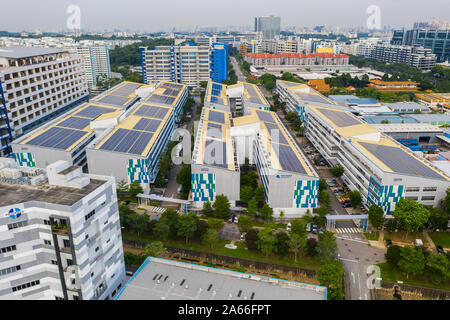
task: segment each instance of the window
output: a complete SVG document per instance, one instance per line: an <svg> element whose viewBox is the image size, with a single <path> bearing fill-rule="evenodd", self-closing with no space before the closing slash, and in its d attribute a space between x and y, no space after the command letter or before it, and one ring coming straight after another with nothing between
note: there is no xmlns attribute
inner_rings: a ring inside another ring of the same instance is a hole
<svg viewBox="0 0 450 320"><path fill-rule="evenodd" d="M407 189L406 187L406 192L418 192L420 191L420 187L408 187Z"/></svg>
<svg viewBox="0 0 450 320"><path fill-rule="evenodd" d="M4 253L9 252L16 250L16 246L14 245L11 246L0 248L0 253Z"/></svg>
<svg viewBox="0 0 450 320"><path fill-rule="evenodd" d="M73 265L73 260L69 259L66 259L67 265L69 266Z"/></svg>
<svg viewBox="0 0 450 320"><path fill-rule="evenodd" d="M437 187L424 187L423 190L425 192L432 192L437 190Z"/></svg>
<svg viewBox="0 0 450 320"><path fill-rule="evenodd" d="M58 265L58 262L55 260L51 260L51 263L54 265Z"/></svg>
<svg viewBox="0 0 450 320"><path fill-rule="evenodd" d="M85 217L85 221L86 221L90 218L95 214L95 210L92 210L92 211L88 213Z"/></svg>
<svg viewBox="0 0 450 320"><path fill-rule="evenodd" d="M64 239L63 242L64 247L70 247L70 241L66 239Z"/></svg>
<svg viewBox="0 0 450 320"><path fill-rule="evenodd" d="M17 228L23 227L27 225L27 222L25 221L20 221L22 222L11 223L13 224L8 224L8 229L11 230Z"/></svg>
<svg viewBox="0 0 450 320"><path fill-rule="evenodd" d="M55 296L55 300L64 300L64 298L63 297Z"/></svg>
<svg viewBox="0 0 450 320"><path fill-rule="evenodd" d="M7 268L0 270L0 275L3 276L9 274L13 272L15 272L21 269L20 265L16 265L18 266L15 266Z"/></svg>
<svg viewBox="0 0 450 320"><path fill-rule="evenodd" d="M51 245L51 241L49 240L45 240L44 238L44 244L47 245Z"/></svg>
<svg viewBox="0 0 450 320"><path fill-rule="evenodd" d="M21 290L38 285L40 284L40 280L35 280L37 281L34 281L24 284L18 286L12 287L12 290L13 292Z"/></svg>
<svg viewBox="0 0 450 320"><path fill-rule="evenodd" d="M422 196L421 200L424 201L433 201L435 198L435 196Z"/></svg>
<svg viewBox="0 0 450 320"><path fill-rule="evenodd" d="M116 293L116 291L115 289L112 293L113 298L114 297Z"/></svg>
<svg viewBox="0 0 450 320"><path fill-rule="evenodd" d="M50 220L44 220L44 224L47 225L51 225L51 224Z"/></svg>
<svg viewBox="0 0 450 320"><path fill-rule="evenodd" d="M74 295L73 298L73 300L79 300L79 297L76 295Z"/></svg>

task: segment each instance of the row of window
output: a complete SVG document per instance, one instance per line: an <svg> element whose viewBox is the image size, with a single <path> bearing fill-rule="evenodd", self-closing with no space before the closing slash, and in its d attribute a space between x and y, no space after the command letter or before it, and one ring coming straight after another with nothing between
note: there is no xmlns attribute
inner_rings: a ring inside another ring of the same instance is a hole
<svg viewBox="0 0 450 320"><path fill-rule="evenodd" d="M421 199L423 201L431 201L435 200L435 196L422 196ZM406 198L417 201L418 199L418 197L416 196L407 196Z"/></svg>
<svg viewBox="0 0 450 320"><path fill-rule="evenodd" d="M0 270L0 276L3 276L8 274L14 272L21 270L21 266L20 265L16 265L18 266L15 266L7 268Z"/></svg>
<svg viewBox="0 0 450 320"><path fill-rule="evenodd" d="M425 192L432 192L437 191L437 187L423 187L422 191ZM418 192L420 191L420 187L407 187L406 190L406 192Z"/></svg>
<svg viewBox="0 0 450 320"><path fill-rule="evenodd" d="M11 246L0 248L0 253L4 253L9 252L16 250L16 245L13 245Z"/></svg>
<svg viewBox="0 0 450 320"><path fill-rule="evenodd" d="M22 227L27 226L27 221L20 221L22 222L11 223L13 224L8 224L8 230L10 230Z"/></svg>
<svg viewBox="0 0 450 320"><path fill-rule="evenodd" d="M21 290L38 285L40 284L40 280L35 280L37 281L34 281L24 284L18 286L12 287L12 291L15 292Z"/></svg>

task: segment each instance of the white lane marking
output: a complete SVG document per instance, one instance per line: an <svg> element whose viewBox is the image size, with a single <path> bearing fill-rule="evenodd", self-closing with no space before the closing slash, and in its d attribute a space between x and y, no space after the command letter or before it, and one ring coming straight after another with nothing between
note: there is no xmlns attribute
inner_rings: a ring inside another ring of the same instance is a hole
<svg viewBox="0 0 450 320"><path fill-rule="evenodd" d="M351 239L349 239L345 237L336 237L337 239L341 239L351 241L362 243L366 244L369 242L359 240Z"/></svg>
<svg viewBox="0 0 450 320"><path fill-rule="evenodd" d="M342 258L338 258L341 260L350 262L354 262L359 263L359 261L358 260L354 260Z"/></svg>
<svg viewBox="0 0 450 320"><path fill-rule="evenodd" d="M353 272L351 272L352 280L353 278L353 283L355 283L355 276Z"/></svg>

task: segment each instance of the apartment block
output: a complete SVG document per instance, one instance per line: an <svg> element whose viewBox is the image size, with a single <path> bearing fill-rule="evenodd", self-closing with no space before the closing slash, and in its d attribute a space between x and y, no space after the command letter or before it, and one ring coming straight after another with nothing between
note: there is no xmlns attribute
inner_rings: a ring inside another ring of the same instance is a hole
<svg viewBox="0 0 450 320"><path fill-rule="evenodd" d="M126 280L115 180L110 177L83 174L81 167L71 166L67 161L57 161L44 169L18 166L13 159L0 158L0 209L2 213L0 217L0 231L2 235L0 242L0 299L17 300L100 300L113 299L125 284Z"/></svg>
<svg viewBox="0 0 450 320"><path fill-rule="evenodd" d="M423 47L413 46L403 46L395 45L379 44L374 46L368 57L378 61L389 63L404 63L409 65L426 71L430 70L436 63L436 55L432 54L432 50Z"/></svg>
<svg viewBox="0 0 450 320"><path fill-rule="evenodd" d="M244 60L257 67L268 66L284 66L282 65L291 66L349 66L349 56L344 54L324 53L312 53L308 54L296 53L281 53L277 54L259 53L250 53L245 55Z"/></svg>
<svg viewBox="0 0 450 320"><path fill-rule="evenodd" d="M88 88L84 76L80 58L73 54L61 49L49 49L33 47L7 47L0 49L0 107L2 111L0 115L0 155L6 156L11 153L11 142L18 137L88 100Z"/></svg>
<svg viewBox="0 0 450 320"><path fill-rule="evenodd" d="M81 57L81 61L86 79L90 88L96 86L98 81L103 81L107 79L111 78L110 60L108 47L105 43L105 45L78 47L76 50L77 54Z"/></svg>

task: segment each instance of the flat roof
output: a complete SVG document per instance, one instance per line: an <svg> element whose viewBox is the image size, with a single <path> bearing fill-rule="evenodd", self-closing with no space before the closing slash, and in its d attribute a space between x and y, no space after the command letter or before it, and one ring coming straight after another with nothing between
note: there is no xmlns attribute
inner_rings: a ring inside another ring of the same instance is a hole
<svg viewBox="0 0 450 320"><path fill-rule="evenodd" d="M36 56L52 54L64 52L67 52L67 50L55 48L28 47L22 47L18 46L16 47L8 47L0 48L0 57L12 59L16 59L32 57Z"/></svg>
<svg viewBox="0 0 450 320"><path fill-rule="evenodd" d="M300 99L306 101L318 103L331 104L335 104L334 101L326 97L315 90L309 86L305 84L298 83L281 80L276 81L282 84L290 91L294 94Z"/></svg>
<svg viewBox="0 0 450 320"><path fill-rule="evenodd" d="M386 120L390 123L418 123L418 121L408 116L366 116L361 118L366 122L370 124L381 124L382 121Z"/></svg>
<svg viewBox="0 0 450 320"><path fill-rule="evenodd" d="M137 96L135 90L143 86L142 84L125 81L119 84L111 89L95 98L94 101L110 105L118 106L123 107L127 107Z"/></svg>
<svg viewBox="0 0 450 320"><path fill-rule="evenodd" d="M269 104L262 94L258 87L254 84L253 84L245 82L243 83L244 89L244 98L248 101L252 103L258 104L266 106L269 106Z"/></svg>
<svg viewBox="0 0 450 320"><path fill-rule="evenodd" d="M228 106L229 105L228 98L226 94L227 85L218 83L210 81L209 80L207 87L205 98L206 103L207 102Z"/></svg>
<svg viewBox="0 0 450 320"><path fill-rule="evenodd" d="M81 189L57 186L46 184L41 184L36 186L1 183L0 181L0 207L32 201L37 201L62 205L71 206L107 182L103 180L90 179L90 183Z"/></svg>
<svg viewBox="0 0 450 320"><path fill-rule="evenodd" d="M148 97L144 99L145 102L151 104L165 105L173 107L177 105L184 91L187 87L186 85L178 83L163 81Z"/></svg>
<svg viewBox="0 0 450 320"><path fill-rule="evenodd" d="M114 299L119 300L221 300L326 300L328 290L324 287L279 279L215 268L159 258L148 257L139 269Z"/></svg>
<svg viewBox="0 0 450 320"><path fill-rule="evenodd" d="M396 111L400 111L400 112L404 110L407 111L421 110L422 111L429 111L429 108L423 105L419 104L415 102L400 102L396 103L385 103L384 105L389 108Z"/></svg>
<svg viewBox="0 0 450 320"><path fill-rule="evenodd" d="M413 118L419 122L429 122L444 123L450 122L450 115L448 114L411 114L410 117Z"/></svg>

